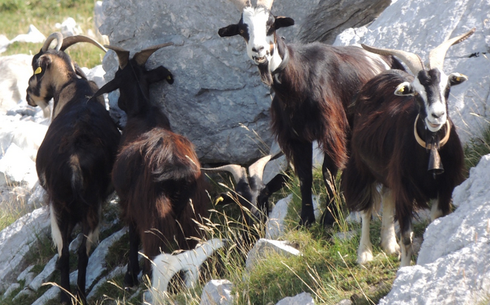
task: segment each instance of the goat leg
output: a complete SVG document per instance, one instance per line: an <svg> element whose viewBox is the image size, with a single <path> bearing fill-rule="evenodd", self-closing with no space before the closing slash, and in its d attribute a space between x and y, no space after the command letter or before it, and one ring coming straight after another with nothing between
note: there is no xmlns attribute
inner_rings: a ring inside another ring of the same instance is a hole
<svg viewBox="0 0 490 305"><path fill-rule="evenodd" d="M315 222L314 209L313 204L311 187L312 189L312 143L298 142L291 145L293 148L293 161L296 173L300 181L300 188L302 199L302 204L300 226L309 226Z"/></svg>
<svg viewBox="0 0 490 305"><path fill-rule="evenodd" d="M400 225L401 233L400 245L401 249L401 260L400 267L409 266L411 261L411 257L413 253L412 245L413 235L411 219L411 212L410 216L404 217L399 221Z"/></svg>
<svg viewBox="0 0 490 305"><path fill-rule="evenodd" d="M81 304L86 304L86 297L85 293L86 283L86 269L88 264L87 243L88 229L83 228L83 236L81 244L78 250L78 263L77 294L77 299L83 303Z"/></svg>
<svg viewBox="0 0 490 305"><path fill-rule="evenodd" d="M129 227L130 248L129 251L129 261L127 271L125 275L124 282L125 288L132 287L139 283L137 278L140 271L139 263L138 258L138 250L140 242L140 238L138 232L132 223Z"/></svg>
<svg viewBox="0 0 490 305"><path fill-rule="evenodd" d="M333 160L325 153L322 168L322 172L324 181L327 191L328 196L327 199L326 207L321 219L321 223L326 227L329 227L333 225L339 217L340 213L339 209L335 201L335 196L337 192L335 184L335 179L337 175L338 169Z"/></svg>

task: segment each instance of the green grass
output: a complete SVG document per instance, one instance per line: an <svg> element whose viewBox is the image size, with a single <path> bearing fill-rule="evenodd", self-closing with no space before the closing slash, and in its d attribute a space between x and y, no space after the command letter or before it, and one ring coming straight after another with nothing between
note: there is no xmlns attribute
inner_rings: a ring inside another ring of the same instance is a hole
<svg viewBox="0 0 490 305"><path fill-rule="evenodd" d="M473 138L464 146L465 158L465 164L468 171L472 167L476 166L480 160L482 156L490 153L490 128L486 128L482 133L481 137L477 137Z"/></svg>
<svg viewBox="0 0 490 305"><path fill-rule="evenodd" d="M28 32L29 26L31 23L42 33L47 37L54 32L59 31L55 26L56 23L62 23L66 18L71 17L78 23L85 35L90 28L94 33L93 14L95 0L34 0L30 1L18 0L0 0L0 34L4 35L10 40L19 34L24 34ZM81 66L90 68L100 64L104 53L94 46L85 43L71 47L67 52L73 60ZM3 56L18 54L29 54L33 55L39 52L42 44L24 43L18 43L16 42L8 47L7 51L0 55Z"/></svg>

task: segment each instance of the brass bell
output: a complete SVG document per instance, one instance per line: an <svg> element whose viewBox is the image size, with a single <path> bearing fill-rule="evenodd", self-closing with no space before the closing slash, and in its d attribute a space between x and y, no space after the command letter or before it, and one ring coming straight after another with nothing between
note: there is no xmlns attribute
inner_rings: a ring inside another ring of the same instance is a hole
<svg viewBox="0 0 490 305"><path fill-rule="evenodd" d="M436 174L437 175L444 173L444 170L439 153L435 145L432 145L430 152L428 168L428 171L432 171L435 179Z"/></svg>

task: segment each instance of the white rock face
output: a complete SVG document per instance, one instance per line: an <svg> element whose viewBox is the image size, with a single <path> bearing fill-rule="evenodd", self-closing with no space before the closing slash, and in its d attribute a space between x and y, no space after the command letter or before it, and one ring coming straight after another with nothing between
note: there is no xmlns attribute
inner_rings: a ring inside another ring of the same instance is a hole
<svg viewBox="0 0 490 305"><path fill-rule="evenodd" d="M25 100L26 91L29 79L32 74L32 68L31 66L32 56L24 54L13 55L0 57L0 71L2 71L2 76L0 79L0 112L5 112L10 109L16 107L19 102Z"/></svg>
<svg viewBox="0 0 490 305"><path fill-rule="evenodd" d="M296 256L301 255L300 251L295 248L291 246L285 241L281 241L261 238L256 243L252 249L247 255L246 266L246 270L252 270L257 262L265 258L272 253L278 253L285 256L296 255Z"/></svg>
<svg viewBox="0 0 490 305"><path fill-rule="evenodd" d="M40 208L22 217L0 233L0 291L4 291L17 277L23 270L25 266L25 256L37 240L38 236L42 236L44 234L48 234L50 225L48 209L44 208Z"/></svg>
<svg viewBox="0 0 490 305"><path fill-rule="evenodd" d="M233 304L234 299L232 293L233 284L228 280L212 280L207 283L204 287L202 292L200 305L229 305Z"/></svg>
<svg viewBox="0 0 490 305"><path fill-rule="evenodd" d="M21 34L17 36L10 41L10 43L17 42L39 43L40 43L44 42L46 38L35 26L31 24L29 27L28 33L26 34Z"/></svg>
<svg viewBox="0 0 490 305"><path fill-rule="evenodd" d="M303 292L303 293L297 295L293 297L287 297L280 300L276 305L314 305L315 303L313 299L310 294L311 293L307 293Z"/></svg>
<svg viewBox="0 0 490 305"><path fill-rule="evenodd" d="M448 105L451 118L457 127L460 138L465 142L474 137L480 136L482 129L488 127L488 121L490 114L487 106L490 101L490 58L485 54L490 48L490 25L487 21L490 17L490 3L485 0L443 0L437 1L415 0L399 0L393 2L368 28L352 29L345 31L337 37L334 45L344 45L362 43L378 47L404 50L418 54L425 62L428 58L428 52L447 39L465 33L475 26L476 32L469 39L450 48L447 53L444 65L444 73L458 72L468 76L468 81L451 89L451 94Z"/></svg>

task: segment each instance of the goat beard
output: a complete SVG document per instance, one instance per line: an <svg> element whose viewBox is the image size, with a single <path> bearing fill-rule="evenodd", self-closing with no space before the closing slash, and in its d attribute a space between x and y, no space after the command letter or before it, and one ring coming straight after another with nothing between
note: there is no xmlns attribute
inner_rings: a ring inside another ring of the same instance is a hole
<svg viewBox="0 0 490 305"><path fill-rule="evenodd" d="M259 64L258 67L262 82L266 84L268 87L272 86L273 82L273 78L271 73L269 69L269 64L267 60L266 62Z"/></svg>

